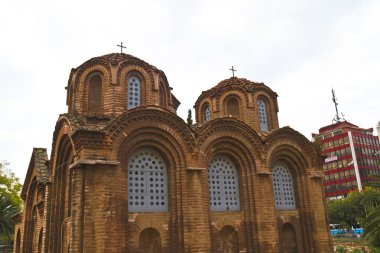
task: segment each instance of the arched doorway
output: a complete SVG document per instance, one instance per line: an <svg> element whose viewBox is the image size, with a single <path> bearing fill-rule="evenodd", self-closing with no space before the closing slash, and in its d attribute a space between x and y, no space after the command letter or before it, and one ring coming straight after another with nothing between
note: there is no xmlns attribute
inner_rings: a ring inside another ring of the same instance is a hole
<svg viewBox="0 0 380 253"><path fill-rule="evenodd" d="M282 252L285 253L298 253L297 246L296 234L294 229L292 225L288 223L287 223L283 225L281 235L281 242Z"/></svg>
<svg viewBox="0 0 380 253"><path fill-rule="evenodd" d="M237 233L234 227L230 226L224 226L220 232L221 240L221 252L224 253L239 253L238 238Z"/></svg>
<svg viewBox="0 0 380 253"><path fill-rule="evenodd" d="M139 253L160 253L162 252L161 245L161 237L159 233L156 229L152 228L145 228L141 233L139 239Z"/></svg>

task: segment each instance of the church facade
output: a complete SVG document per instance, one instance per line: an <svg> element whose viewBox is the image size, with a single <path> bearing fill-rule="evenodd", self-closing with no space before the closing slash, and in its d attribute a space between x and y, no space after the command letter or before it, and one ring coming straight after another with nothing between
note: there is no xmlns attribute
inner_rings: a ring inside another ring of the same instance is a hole
<svg viewBox="0 0 380 253"><path fill-rule="evenodd" d="M323 193L323 179L322 162L312 145L304 136L289 127L279 128L277 94L264 84L234 77L222 81L209 90L202 92L194 104L196 124L187 124L175 113L180 103L172 93L164 72L133 56L121 53L92 58L71 71L67 88L68 112L59 116L53 135L52 151L49 159L45 148L34 148L22 192L25 208L16 218L14 253L32 253L81 252L177 253L204 252L240 253L244 252L323 253L332 252Z"/></svg>

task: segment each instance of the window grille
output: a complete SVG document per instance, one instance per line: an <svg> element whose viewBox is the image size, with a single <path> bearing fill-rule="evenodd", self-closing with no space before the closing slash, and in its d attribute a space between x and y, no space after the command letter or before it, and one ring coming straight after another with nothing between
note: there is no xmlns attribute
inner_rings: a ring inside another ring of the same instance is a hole
<svg viewBox="0 0 380 253"><path fill-rule="evenodd" d="M128 208L129 212L160 212L168 210L168 201L167 178L167 165L159 153L151 149L143 148L134 153L130 158L128 164Z"/></svg>
<svg viewBox="0 0 380 253"><path fill-rule="evenodd" d="M275 198L276 210L282 210L295 209L296 207L293 180L291 172L289 168L284 164L279 162L274 165L273 170L273 185Z"/></svg>
<svg viewBox="0 0 380 253"><path fill-rule="evenodd" d="M233 162L227 157L223 155L218 155L213 158L209 164L208 171L208 175L210 198L210 211L239 211L240 209L239 189L237 168Z"/></svg>
<svg viewBox="0 0 380 253"><path fill-rule="evenodd" d="M127 108L130 109L140 106L141 100L141 84L140 79L136 76L132 76L128 78L128 93Z"/></svg>
<svg viewBox="0 0 380 253"><path fill-rule="evenodd" d="M266 108L266 104L265 101L261 100L258 100L258 106L260 122L260 127L261 131L267 131L269 130L267 116Z"/></svg>
<svg viewBox="0 0 380 253"><path fill-rule="evenodd" d="M211 118L211 110L209 106L210 105L206 105L204 109L204 116L206 121L209 121Z"/></svg>

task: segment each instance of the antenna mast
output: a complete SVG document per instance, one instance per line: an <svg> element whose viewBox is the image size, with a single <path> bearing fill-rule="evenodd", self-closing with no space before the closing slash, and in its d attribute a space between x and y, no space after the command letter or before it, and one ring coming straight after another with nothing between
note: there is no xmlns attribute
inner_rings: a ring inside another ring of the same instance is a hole
<svg viewBox="0 0 380 253"><path fill-rule="evenodd" d="M334 89L332 89L332 100L335 106L336 112L336 114L332 121L335 122L340 122L341 118L342 119L344 120L344 116L342 113L342 117L343 118L339 117L338 104L337 97L336 97Z"/></svg>

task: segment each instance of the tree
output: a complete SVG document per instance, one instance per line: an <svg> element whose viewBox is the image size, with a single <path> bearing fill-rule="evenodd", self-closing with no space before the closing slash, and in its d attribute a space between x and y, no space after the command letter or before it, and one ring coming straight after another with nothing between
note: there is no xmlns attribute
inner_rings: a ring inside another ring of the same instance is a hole
<svg viewBox="0 0 380 253"><path fill-rule="evenodd" d="M14 233L14 225L13 221L12 216L20 212L21 208L22 200L19 195L22 187L18 179L13 172L12 172L6 167L7 163L3 162L2 164L0 161L0 241L12 241Z"/></svg>
<svg viewBox="0 0 380 253"><path fill-rule="evenodd" d="M364 205L365 209L365 215L362 221L362 225L364 229L364 233L363 235L367 242L376 252L380 251L380 181L373 181L365 185L374 189L371 194L367 196L362 200L362 204ZM380 180L380 176L373 176L373 177Z"/></svg>
<svg viewBox="0 0 380 253"><path fill-rule="evenodd" d="M191 109L188 109L188 111L187 124L191 126L193 124L192 113Z"/></svg>
<svg viewBox="0 0 380 253"><path fill-rule="evenodd" d="M362 201L365 197L373 192L373 190L366 190L361 192L351 192L346 198L331 200L327 202L328 214L330 223L335 224L339 224L343 226L348 229L352 227L358 227L359 225L357 221L357 217L361 217L365 216L365 209Z"/></svg>

